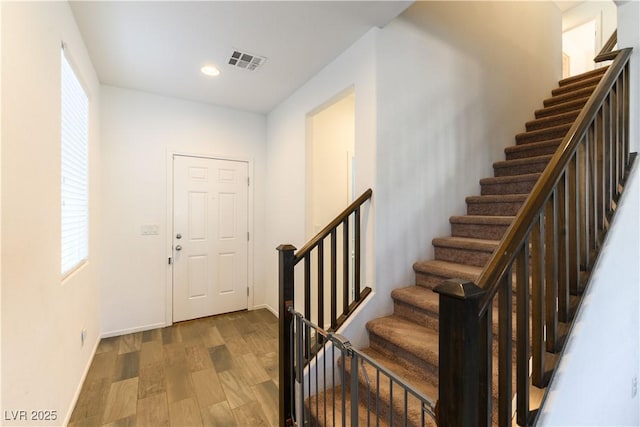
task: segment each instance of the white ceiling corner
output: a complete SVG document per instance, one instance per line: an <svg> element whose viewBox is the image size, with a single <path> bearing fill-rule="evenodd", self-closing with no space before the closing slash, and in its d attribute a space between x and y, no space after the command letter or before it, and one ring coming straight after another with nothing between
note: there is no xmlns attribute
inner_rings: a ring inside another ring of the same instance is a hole
<svg viewBox="0 0 640 427"><path fill-rule="evenodd" d="M406 9L412 2L404 1L136 1L71 1L71 7L99 78L103 84L111 85L264 114L272 109L374 26L382 27ZM254 73L226 64L234 48L267 58L266 64ZM219 77L207 78L198 71L206 63L214 63L222 71Z"/></svg>

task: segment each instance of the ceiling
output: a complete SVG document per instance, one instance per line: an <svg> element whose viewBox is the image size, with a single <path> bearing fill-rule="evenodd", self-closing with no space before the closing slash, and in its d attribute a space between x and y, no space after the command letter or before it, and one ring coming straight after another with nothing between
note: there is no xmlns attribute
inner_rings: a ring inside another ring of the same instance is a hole
<svg viewBox="0 0 640 427"><path fill-rule="evenodd" d="M555 0L554 2L562 12L568 11L569 10L581 4L587 0L576 0L578 1L570 0Z"/></svg>
<svg viewBox="0 0 640 427"><path fill-rule="evenodd" d="M374 26L382 27L408 7L412 1L195 1L158 2L154 1L129 2L125 1L71 1L71 7L99 78L103 84L145 91L162 95L219 105L252 112L265 113L271 110ZM266 57L266 62L255 72L229 65L228 60L235 49ZM222 72L218 77L206 77L199 71L202 66L211 62Z"/></svg>

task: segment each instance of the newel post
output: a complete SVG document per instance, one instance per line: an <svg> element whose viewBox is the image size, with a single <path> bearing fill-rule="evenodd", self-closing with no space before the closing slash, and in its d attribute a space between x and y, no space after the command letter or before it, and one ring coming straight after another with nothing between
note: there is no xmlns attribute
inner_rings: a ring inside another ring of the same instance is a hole
<svg viewBox="0 0 640 427"><path fill-rule="evenodd" d="M480 373L481 349L480 324L478 316L480 299L485 292L473 283L458 279L444 281L433 290L439 294L439 381L438 426L477 426L481 424L479 417L480 402L486 400L479 396L481 378Z"/></svg>
<svg viewBox="0 0 640 427"><path fill-rule="evenodd" d="M291 401L291 386L293 382L292 377L293 373L291 369L292 352L290 335L291 331L292 316L288 309L293 306L294 296L294 272L295 260L294 251L297 249L291 245L280 245L277 249L279 253L279 297L278 310L279 316L279 418L281 427L291 426L293 422L292 410L295 403Z"/></svg>

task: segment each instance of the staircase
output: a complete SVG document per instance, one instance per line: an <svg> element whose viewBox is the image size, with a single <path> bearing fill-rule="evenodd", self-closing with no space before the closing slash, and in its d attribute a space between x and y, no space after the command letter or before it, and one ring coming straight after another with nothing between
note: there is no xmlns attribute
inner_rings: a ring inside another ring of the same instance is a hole
<svg viewBox="0 0 640 427"><path fill-rule="evenodd" d="M458 278L476 282L486 264L543 170L589 98L607 68L603 67L580 75L561 80L558 88L552 91L552 97L544 100L544 108L535 111L535 119L526 123L526 132L515 135L516 144L505 149L506 160L494 163L494 176L480 180L481 195L466 197L467 215L450 217L451 236L433 239L435 259L416 262L413 266L415 273L415 285L397 289L392 292L394 311L392 315L371 320L367 324L371 346L361 350L395 373L424 394L438 400L438 296L432 289L447 279ZM378 394L381 404L378 409L381 418L388 418L389 411L394 411L393 419L402 420L403 414L401 404L389 408L390 387L380 384ZM409 425L420 425L418 411L408 407ZM361 371L358 376L362 387L366 387L367 378ZM349 376L351 364L341 360ZM376 390L375 377L371 388ZM494 332L498 331L494 319Z"/></svg>

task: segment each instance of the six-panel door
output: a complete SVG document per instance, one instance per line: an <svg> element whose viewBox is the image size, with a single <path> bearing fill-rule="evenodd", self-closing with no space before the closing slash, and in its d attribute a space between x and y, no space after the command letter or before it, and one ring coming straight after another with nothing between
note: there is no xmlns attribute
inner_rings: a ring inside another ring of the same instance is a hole
<svg viewBox="0 0 640 427"><path fill-rule="evenodd" d="M173 243L174 253L173 276L173 322L247 309L248 261L248 166L246 162L182 156L175 155L173 163L174 187L173 201Z"/></svg>

